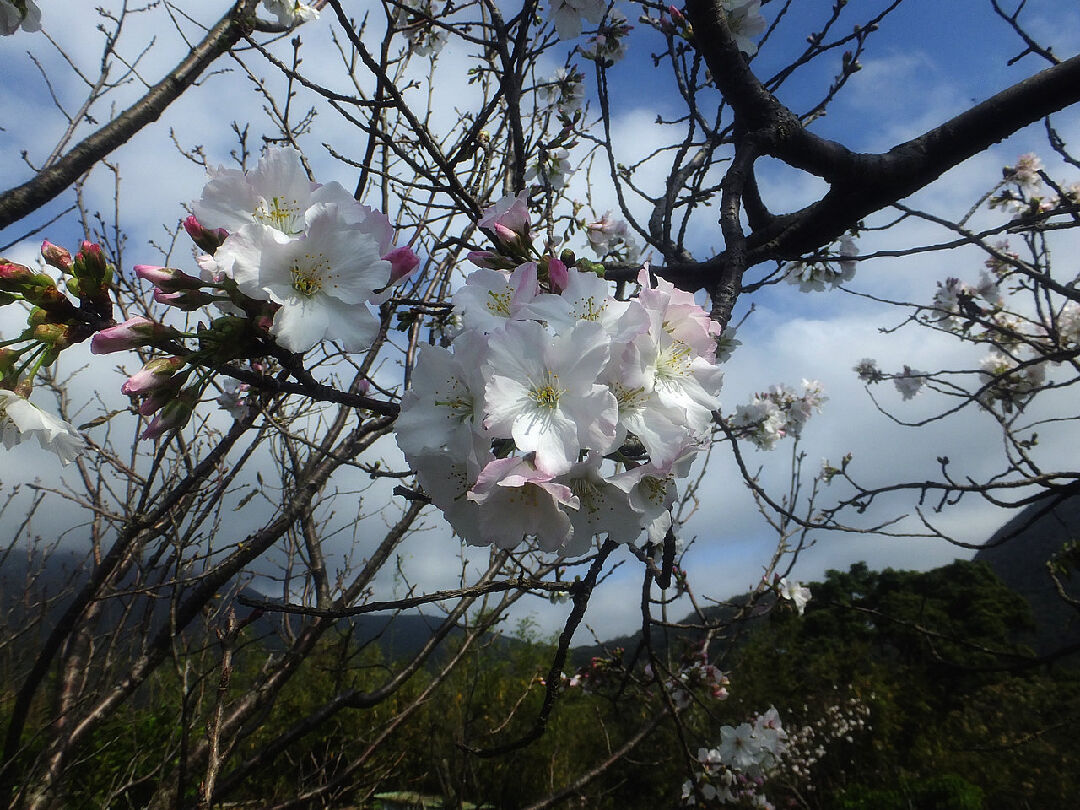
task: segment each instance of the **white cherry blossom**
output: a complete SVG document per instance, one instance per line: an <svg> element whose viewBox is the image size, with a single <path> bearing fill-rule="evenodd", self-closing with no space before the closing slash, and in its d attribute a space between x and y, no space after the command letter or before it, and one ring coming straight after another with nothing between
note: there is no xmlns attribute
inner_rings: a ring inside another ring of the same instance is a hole
<svg viewBox="0 0 1080 810"><path fill-rule="evenodd" d="M245 294L257 299L270 300L281 306L274 317L271 333L284 347L296 352L306 351L322 340L339 340L348 351L362 351L368 347L378 332L378 321L363 303L378 289L384 287L389 279L391 263L381 258L382 247L363 224L350 224L344 220L339 205L319 204L306 210L304 236L281 241L276 230L268 225L246 225L229 237L215 255L216 261Z"/></svg>
<svg viewBox="0 0 1080 810"><path fill-rule="evenodd" d="M85 444L78 432L68 423L40 409L25 399L8 390L0 389L0 439L7 450L31 437L36 438L41 447L56 454L65 465L77 458Z"/></svg>
<svg viewBox="0 0 1080 810"><path fill-rule="evenodd" d="M811 597L811 591L800 582L796 581L790 581L785 577L779 580L777 584L777 593L781 598L791 602L795 607L799 615L803 614L806 605L809 601Z"/></svg>
<svg viewBox="0 0 1080 810"><path fill-rule="evenodd" d="M554 482L551 476L520 458L494 459L485 466L467 498L481 505L479 524L483 539L502 548L514 548L527 536L535 536L541 548L546 551L558 551L571 538L573 531L569 517L560 507L578 508L579 500L566 485Z"/></svg>
<svg viewBox="0 0 1080 810"><path fill-rule="evenodd" d="M590 453L586 460L575 465L563 476L559 477L558 481L566 484L579 501L579 507L568 514L574 530L572 544L565 549L568 555L584 554L590 550L592 537L604 534L616 542L632 543L643 533L640 517L629 505L627 494L604 477L600 471L603 460L599 454Z"/></svg>
<svg viewBox="0 0 1080 810"><path fill-rule="evenodd" d="M488 332L500 329L510 320L520 317L522 310L537 296L537 266L533 261L518 266L512 274L484 268L472 272L466 279L466 284L454 292L453 301L455 310L461 317L465 328Z"/></svg>
<svg viewBox="0 0 1080 810"><path fill-rule="evenodd" d="M467 497L468 491L476 481L480 468L494 458L490 454L478 460L443 452L436 452L413 457L410 461L416 471L418 481L435 506L439 509L457 535L473 545L484 545L489 543L481 531L480 524L481 509L478 504Z"/></svg>
<svg viewBox="0 0 1080 810"><path fill-rule="evenodd" d="M22 8L11 0L0 0L0 35L6 36L14 34L20 27L27 32L36 32L40 30L41 16L41 11L33 0L21 0Z"/></svg>
<svg viewBox="0 0 1080 810"><path fill-rule="evenodd" d="M319 11L311 5L294 0L262 0L262 4L267 11L275 15L279 24L285 26L290 26L319 18Z"/></svg>
<svg viewBox="0 0 1080 810"><path fill-rule="evenodd" d="M560 39L566 40L575 38L581 34L582 26L582 18L594 24L599 24L607 8L607 0L550 0L550 15Z"/></svg>
<svg viewBox="0 0 1080 810"><path fill-rule="evenodd" d="M754 56L758 51L757 39L765 32L767 25L765 18L760 14L760 0L722 0L722 4L727 14L727 21L739 50L748 56Z"/></svg>
<svg viewBox="0 0 1080 810"><path fill-rule="evenodd" d="M483 427L483 401L485 382L478 362L473 361L486 352L486 338L477 332L466 332L457 338L454 354L445 348L425 344L420 346L411 388L402 398L400 415L395 425L398 444L406 455L413 457L436 451L445 451L457 456L482 457L482 448L490 447L490 436Z"/></svg>
<svg viewBox="0 0 1080 810"><path fill-rule="evenodd" d="M615 398L606 387L594 383L608 359L609 345L602 327L596 323L584 322L554 337L537 322L507 322L504 332L492 338L485 373L487 383L485 395L486 427L498 436L512 436L520 452L535 453L536 466L547 473L556 474L567 472L577 459L581 447L603 453L609 452L615 438L618 407Z"/></svg>
<svg viewBox="0 0 1080 810"><path fill-rule="evenodd" d="M209 170L209 180L205 186L200 200L193 204L194 214L204 228L223 228L230 232L248 224L265 225L277 231L282 240L301 234L306 226L306 213L309 208L320 203L335 203L351 213L350 220L358 222L370 215L371 209L356 202L344 188L336 182L320 185L309 180L302 163L300 153L291 147L269 147L254 170L246 171L221 168ZM388 246L392 231L386 221L386 242Z"/></svg>

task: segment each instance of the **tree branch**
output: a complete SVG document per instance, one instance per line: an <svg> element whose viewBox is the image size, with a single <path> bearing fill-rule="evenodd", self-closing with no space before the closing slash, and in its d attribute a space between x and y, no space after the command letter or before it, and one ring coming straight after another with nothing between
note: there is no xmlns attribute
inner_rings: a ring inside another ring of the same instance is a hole
<svg viewBox="0 0 1080 810"><path fill-rule="evenodd" d="M86 138L53 164L25 183L0 194L0 230L28 215L59 195L95 165L149 124L157 120L168 106L185 92L214 61L241 40L254 24L254 11L258 0L239 0L177 66L135 103L116 118Z"/></svg>

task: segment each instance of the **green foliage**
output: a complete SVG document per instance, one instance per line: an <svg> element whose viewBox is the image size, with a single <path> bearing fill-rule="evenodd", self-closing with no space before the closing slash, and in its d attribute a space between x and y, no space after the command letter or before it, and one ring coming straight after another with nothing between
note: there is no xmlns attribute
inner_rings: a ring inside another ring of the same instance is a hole
<svg viewBox="0 0 1080 810"><path fill-rule="evenodd" d="M741 645L729 651L730 700L719 702L700 694L681 716L687 749L718 744L720 725L736 725L774 704L788 729L796 729L852 695L871 708L871 730L849 740L836 739L813 766L809 780L787 774L765 791L778 807L799 796L797 805L817 810L966 810L1027 807L1068 808L1067 797L1080 795L1080 746L1071 728L1080 711L1080 676L1075 670L1014 668L1023 648L1016 642L1029 623L1026 605L982 564L958 562L930 572L871 571L861 563L811 586L813 597L804 616L779 610L750 626ZM254 769L224 799L272 805L343 777L332 806L368 806L376 794L409 794L437 799L444 807L519 807L531 804L588 772L639 729L659 707L656 685L642 685L641 661L630 674L616 656L589 689L564 688L543 736L528 746L493 758L478 758L466 749L489 749L529 733L541 707L554 644L523 622L512 639L492 637L464 652L456 667L438 683L440 668L460 652L460 638L448 641L446 653L382 699L357 699L291 738L276 757ZM63 795L70 806L132 808L143 806L161 778L174 779L179 750L203 741L217 694L221 651L213 643L201 650L203 679L185 684L176 670L163 669L93 735L92 754L73 767ZM254 725L220 775L226 781L235 767L345 696L375 695L401 667L388 665L376 644L361 645L345 627L323 637L279 695L271 711ZM628 756L590 782L571 801L596 809L673 807L687 771L673 724L665 721ZM245 637L234 651L227 703L245 696L266 654L261 642ZM193 799L202 773L184 775L184 798ZM39 754L28 737L25 758Z"/></svg>
<svg viewBox="0 0 1080 810"><path fill-rule="evenodd" d="M865 743L822 759L812 774L817 796L811 806L846 808L982 808L983 796L995 798L993 807L1068 808L1065 797L1080 795L1080 744L1065 735L1064 718L1078 716L1077 674L1071 670L1039 670L1019 664L1028 650L1016 641L1032 626L1026 601L1005 587L985 563L957 561L932 571L871 571L861 562L846 572L829 571L824 582L811 585L813 597L803 617L777 611L736 654L732 677L732 698L746 711L775 703L783 717L798 715L802 705L821 706L837 699L837 686L846 687L871 707L871 730Z"/></svg>
<svg viewBox="0 0 1080 810"><path fill-rule="evenodd" d="M955 774L945 774L917 782L905 782L897 789L877 789L856 785L844 791L833 806L834 810L980 810L984 807L982 790Z"/></svg>

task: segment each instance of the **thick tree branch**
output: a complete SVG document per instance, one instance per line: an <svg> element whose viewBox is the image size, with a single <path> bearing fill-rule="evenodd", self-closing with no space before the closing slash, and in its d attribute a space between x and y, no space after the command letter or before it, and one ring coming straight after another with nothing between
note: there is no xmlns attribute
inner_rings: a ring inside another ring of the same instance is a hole
<svg viewBox="0 0 1080 810"><path fill-rule="evenodd" d="M834 141L814 135L762 85L735 44L718 0L690 0L687 9L694 26L694 44L708 63L715 84L735 114L736 131L744 133L738 140L751 139L758 154L779 158L791 166L824 178L832 186L822 199L800 210L761 222L745 238L746 267L772 259L792 260L828 244L864 217L918 191L955 166L1028 125L1080 101L1080 55L1064 61L1001 92L922 135L881 154L859 154ZM728 250L698 265L672 265L655 271L687 289L714 288L732 269L731 245Z"/></svg>

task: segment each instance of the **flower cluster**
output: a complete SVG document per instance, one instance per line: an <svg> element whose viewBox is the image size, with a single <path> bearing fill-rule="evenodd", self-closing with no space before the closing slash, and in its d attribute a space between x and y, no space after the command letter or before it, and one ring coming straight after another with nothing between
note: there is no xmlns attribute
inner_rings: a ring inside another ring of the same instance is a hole
<svg viewBox="0 0 1080 810"><path fill-rule="evenodd" d="M714 700L726 700L728 696L729 679L720 669L708 661L706 644L699 644L687 651L683 656L678 670L664 680L663 685L676 708L682 710L690 706L694 693L703 691ZM655 677L651 665L646 665L644 673L647 678Z"/></svg>
<svg viewBox="0 0 1080 810"><path fill-rule="evenodd" d="M560 147L554 147L546 149L541 149L535 161L528 166L525 177L527 182L555 191L560 191L565 187L566 181L572 173L568 149Z"/></svg>
<svg viewBox="0 0 1080 810"><path fill-rule="evenodd" d="M854 278L857 262L853 259L858 253L857 247L850 235L844 235L840 239L834 255L827 255L823 258L796 262L787 267L785 279L790 283L798 285L802 292L823 291L827 288L834 288Z"/></svg>
<svg viewBox="0 0 1080 810"><path fill-rule="evenodd" d="M267 150L254 171L213 170L200 198L194 205L195 222L188 229L214 230L226 235L201 263L205 279L218 283L228 280L246 298L269 304L266 310L272 313L269 331L279 344L294 352L305 352L323 340L339 340L347 351L363 351L378 334L379 322L364 303L376 304L387 288L402 281L419 263L409 248L392 248L393 229L385 215L357 202L338 182L318 185L308 179L296 149L274 147Z"/></svg>
<svg viewBox="0 0 1080 810"><path fill-rule="evenodd" d="M858 735L870 729L870 708L855 696L846 700L829 706L813 721L786 730L782 725L775 707L738 726L723 726L720 731L720 743L717 747L699 749L697 760L702 769L682 785L682 797L685 804L696 804L699 795L709 807L736 804L743 806L772 808L764 793L767 782L806 786L805 790L812 791L811 768L824 757L830 747L840 742L854 743Z"/></svg>
<svg viewBox="0 0 1080 810"><path fill-rule="evenodd" d="M550 16L560 40L568 40L578 37L582 30L582 18L594 24L600 23L608 6L606 0L550 0Z"/></svg>
<svg viewBox="0 0 1080 810"><path fill-rule="evenodd" d="M38 370L55 362L62 351L89 338L100 327L113 323L113 308L108 291L115 271L97 244L84 241L74 258L69 251L46 240L40 248L45 264L60 273L66 293L61 290L52 275L0 258L0 305L21 304L29 307L26 328L16 337L0 341L0 427L6 448L31 437L37 438L42 447L57 453L65 463L73 459L83 442L74 429L65 422L41 411L28 401Z"/></svg>
<svg viewBox="0 0 1080 810"><path fill-rule="evenodd" d="M772 707L767 711L736 727L725 725L720 728L721 742L716 748L699 748L697 760L702 770L694 775L697 784L688 779L682 786L682 797L685 804L695 804L697 792L711 805L751 803L755 806L770 806L760 792L766 778L776 771L787 750L787 733L783 727L777 710Z"/></svg>
<svg viewBox="0 0 1080 810"><path fill-rule="evenodd" d="M991 209L999 208L1006 212L1029 218L1043 218L1059 211L1067 212L1080 202L1080 182L1065 186L1055 186L1054 192L1043 189L1043 177L1044 167L1040 158L1031 152L1019 156L1015 165L1002 167L1002 189L990 197L988 204Z"/></svg>
<svg viewBox="0 0 1080 810"><path fill-rule="evenodd" d="M588 42L581 52L583 57L597 62L606 67L610 67L624 58L627 52L626 38L632 28L625 16L615 8L608 13L606 18L600 25L595 34L589 38Z"/></svg>
<svg viewBox="0 0 1080 810"><path fill-rule="evenodd" d="M988 315L988 310L984 308L984 303L993 308L999 308L1002 304L1002 296L996 279L988 272L984 271L977 285L971 285L953 277L948 278L943 282L939 282L933 300L930 318L942 328L955 332L964 331L974 323Z"/></svg>
<svg viewBox="0 0 1080 810"><path fill-rule="evenodd" d="M419 56L437 56L449 39L447 29L433 22L443 11L443 0L401 0L395 10L393 24L405 33L409 52Z"/></svg>
<svg viewBox="0 0 1080 810"><path fill-rule="evenodd" d="M840 741L853 744L857 736L870 729L870 708L858 698L851 697L841 703L828 706L822 715L811 722L787 732L786 749L777 769L777 776L788 776L791 782L806 783L807 790L813 790L813 784L809 782L811 774L810 769L826 755L829 746Z"/></svg>
<svg viewBox="0 0 1080 810"><path fill-rule="evenodd" d="M537 88L537 101L544 108L554 108L560 116L571 118L580 110L585 96L584 74L575 68L558 68L552 78Z"/></svg>
<svg viewBox="0 0 1080 810"><path fill-rule="evenodd" d="M621 647L615 647L610 652L609 657L593 656L590 660L589 664L578 669L573 676L567 677L562 674L562 684L565 688L578 689L587 694L597 691L606 686L620 686L625 682L626 674L624 661L625 649Z"/></svg>
<svg viewBox="0 0 1080 810"><path fill-rule="evenodd" d="M419 260L409 247L392 248L393 230L384 214L356 202L337 182L319 186L308 179L297 151L289 148L269 148L253 171L217 169L211 175L184 228L204 254L197 259L202 277L193 277L176 268L136 265L135 274L153 285L155 302L188 312L214 306L225 313L188 334L140 315L100 330L92 337L91 350L100 355L147 345L167 354L154 358L123 384L122 393L142 399L137 412L153 419L141 437L156 438L187 423L214 375L214 369L228 362L247 362L250 370L261 374L267 370L261 359L274 354L269 338L288 351L302 353L324 340L336 340L348 351L365 351L379 333L379 321L365 304L378 304L418 266ZM244 389L236 388L223 400L234 417L248 413L253 404Z"/></svg>
<svg viewBox="0 0 1080 810"><path fill-rule="evenodd" d="M527 260L532 249L526 191L486 209L479 225L494 238L498 251L477 251L469 257L480 266L453 295L454 312L462 327L449 348L422 346L397 425L398 442L430 498L444 513L454 530L471 543L513 548L527 536L536 537L542 549L567 554L585 553L598 535L631 544L647 529L661 537L668 527L678 477L683 476L710 431L722 376L714 361L718 327L689 295L662 281L652 284L647 268L640 273L638 297L625 301L613 299L607 282L549 255Z"/></svg>
<svg viewBox="0 0 1080 810"><path fill-rule="evenodd" d="M768 450L774 448L776 442L788 435L798 437L806 423L815 411L820 411L822 405L827 399L819 382L803 380L803 392L800 396L790 387L782 385L772 386L768 391L755 394L749 405L739 405L731 423L740 436L748 439L759 448Z"/></svg>
<svg viewBox="0 0 1080 810"><path fill-rule="evenodd" d="M41 17L41 11L33 0L0 0L0 35L6 36L13 35L20 27L24 30L30 32L40 31Z"/></svg>
<svg viewBox="0 0 1080 810"><path fill-rule="evenodd" d="M598 220L585 225L586 236L590 245L597 255L602 258L610 255L620 260L633 262L638 258L639 250L630 237L630 229L626 221L620 218L613 218L611 212L607 212Z"/></svg>
<svg viewBox="0 0 1080 810"><path fill-rule="evenodd" d="M279 25L291 27L319 17L319 11L311 5L295 0L262 0L262 4L265 9L276 17Z"/></svg>
<svg viewBox="0 0 1080 810"><path fill-rule="evenodd" d="M1011 355L995 350L982 359L979 378L985 389L981 400L988 405L1000 404L1004 411L1011 412L1015 406L1021 406L1045 382L1046 364L1037 360L1022 361Z"/></svg>

